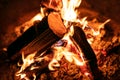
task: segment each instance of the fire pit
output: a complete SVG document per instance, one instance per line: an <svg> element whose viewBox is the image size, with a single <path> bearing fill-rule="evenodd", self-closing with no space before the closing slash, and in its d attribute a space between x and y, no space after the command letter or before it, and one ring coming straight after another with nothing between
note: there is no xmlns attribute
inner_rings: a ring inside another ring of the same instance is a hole
<svg viewBox="0 0 120 80"><path fill-rule="evenodd" d="M109 18L108 19L109 15L103 16L95 11L91 10L90 5L84 6L90 1L84 2L86 1L81 2L80 0L68 0L64 1L60 0L59 1L53 0L47 0L45 1L43 0L39 3L41 4L40 9L40 13L35 16L35 17L24 23L15 27L13 33L14 35L14 39L12 39L8 38L8 42L10 42L6 48L2 48L1 51L1 57L0 64L2 65L1 70L1 74L0 79L5 80L48 80L48 79L52 80L57 79L57 80L61 79L66 80L74 80L72 79L79 80L117 80L120 78L119 73L120 73L119 69L120 55L119 57L120 39L119 27L115 21ZM11 43L10 40L14 40Z"/></svg>

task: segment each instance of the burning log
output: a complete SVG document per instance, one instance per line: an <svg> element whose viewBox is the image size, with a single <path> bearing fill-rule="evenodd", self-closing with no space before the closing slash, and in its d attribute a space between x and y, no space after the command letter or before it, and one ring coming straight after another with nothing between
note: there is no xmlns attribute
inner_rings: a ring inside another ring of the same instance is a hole
<svg viewBox="0 0 120 80"><path fill-rule="evenodd" d="M35 51L39 51L41 52L45 50L58 40L63 36L66 31L66 29L63 24L61 18L59 14L55 13L50 13L49 15L45 17L40 21L37 22L32 26L25 32L19 37L10 45L9 45L7 49L8 55L9 59L10 58L18 52L21 51L25 51L24 53L26 54L31 53Z"/></svg>
<svg viewBox="0 0 120 80"><path fill-rule="evenodd" d="M94 52L91 47L87 41L85 34L81 28L76 26L74 28L74 33L73 38L74 40L72 41L75 41L81 49L84 54L85 57L88 62L89 67L91 70L93 76L95 80L99 78L100 80L100 75L101 77L100 72L97 65L97 60Z"/></svg>
<svg viewBox="0 0 120 80"><path fill-rule="evenodd" d="M36 23L27 30L27 31L22 34L22 36L18 37L13 43L9 45L7 49L8 55L10 58L12 56L19 51L20 51L20 49L27 45L29 43L36 37L37 37L37 35L42 33L43 32L47 29L48 24L46 24L47 20L47 17L46 17L40 22L38 22ZM45 26L43 27L38 27L40 26ZM36 30L37 30L37 31L36 32ZM38 34L38 32L39 32L39 33Z"/></svg>

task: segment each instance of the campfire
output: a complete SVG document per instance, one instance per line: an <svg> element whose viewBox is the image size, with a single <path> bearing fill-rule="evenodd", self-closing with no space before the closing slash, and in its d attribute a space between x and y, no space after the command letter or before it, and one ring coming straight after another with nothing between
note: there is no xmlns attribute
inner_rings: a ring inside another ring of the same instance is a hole
<svg viewBox="0 0 120 80"><path fill-rule="evenodd" d="M14 79L17 80L48 80L46 79L55 80L53 79L58 80L60 79L65 80L74 80L72 79L79 80L103 80L106 78L105 77L101 70L104 67L100 65L104 65L103 63L110 52L120 45L120 36L117 34L113 34L109 31L109 24L111 21L111 19L107 18L102 22L101 22L96 18L88 20L87 16L83 17L79 16L81 15L79 8L82 1L80 0L42 0L40 4L40 13L39 13L30 20L15 28L15 32L17 36L17 39L6 48L4 49L8 54L8 56L12 62L16 63L13 65L16 66L16 70L14 73ZM110 37L111 33L112 35L114 36ZM111 41L106 41L109 40Z"/></svg>

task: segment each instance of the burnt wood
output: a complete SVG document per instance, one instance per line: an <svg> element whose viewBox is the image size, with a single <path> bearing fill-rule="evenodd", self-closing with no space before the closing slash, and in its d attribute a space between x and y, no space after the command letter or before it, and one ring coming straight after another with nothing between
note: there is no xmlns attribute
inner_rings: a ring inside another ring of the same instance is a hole
<svg viewBox="0 0 120 80"><path fill-rule="evenodd" d="M87 41L84 31L80 28L80 27L76 26L74 28L74 33L73 38L74 40L72 41L75 41L82 51L85 57L85 58L88 62L88 64L94 79L95 80L101 79L101 75L99 69L98 70L97 60L95 54L90 45Z"/></svg>
<svg viewBox="0 0 120 80"><path fill-rule="evenodd" d="M14 56L13 55L21 50L21 48L25 47L28 43L29 43L35 38L42 33L47 29L49 28L47 20L47 17L46 17L41 20L43 21L39 21L37 22L26 31L20 36L12 43L8 46L7 50L8 54L8 57Z"/></svg>
<svg viewBox="0 0 120 80"><path fill-rule="evenodd" d="M47 28L49 29L47 29L37 37L26 46L20 51L25 53L23 54L27 54L34 53L36 51L39 53L41 53L51 47L51 45L52 45L57 41L60 39L60 38L53 33L51 29Z"/></svg>
<svg viewBox="0 0 120 80"><path fill-rule="evenodd" d="M13 57L13 59L15 54L15 57L19 57L18 53L18 52L22 53L20 52L24 52L25 55L32 53L34 53L36 51L40 53L41 53L49 48L50 48L50 46L60 39L67 31L67 30L64 25L62 21L61 16L60 17L59 13L55 12L51 12L48 16L44 17L41 21L36 21L36 23L32 26L25 32L19 37L10 45L9 45L7 49L8 55L9 58ZM18 54L16 54L17 52Z"/></svg>

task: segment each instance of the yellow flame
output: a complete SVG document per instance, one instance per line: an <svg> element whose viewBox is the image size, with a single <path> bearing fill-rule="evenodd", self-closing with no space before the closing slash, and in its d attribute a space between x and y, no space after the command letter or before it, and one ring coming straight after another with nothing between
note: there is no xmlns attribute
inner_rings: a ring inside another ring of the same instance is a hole
<svg viewBox="0 0 120 80"><path fill-rule="evenodd" d="M26 58L24 55L24 51L22 54L22 58L23 64L18 63L18 66L21 66L20 70L16 73L16 76L20 76L20 79L30 80L29 79L26 75L26 74L22 72L33 63L36 61L39 62L41 62L43 59L47 61L48 60L48 56L40 57L41 56L35 57L35 56L37 52L36 52L29 54ZM30 70L38 69L39 67L40 66L36 66L32 65L30 68ZM36 77L34 73L32 76L33 76L34 80L35 80ZM45 54L43 53L45 52L41 53L41 55Z"/></svg>
<svg viewBox="0 0 120 80"><path fill-rule="evenodd" d="M25 58L24 55L24 53L22 53L22 59L23 63L19 72L17 73L19 73L26 69L30 64L34 63L34 58L36 53L36 52L29 55Z"/></svg>
<svg viewBox="0 0 120 80"><path fill-rule="evenodd" d="M36 76L33 72L33 75L34 79L32 80L36 80Z"/></svg>
<svg viewBox="0 0 120 80"><path fill-rule="evenodd" d="M27 78L25 73L21 73L23 74L16 74L16 76L20 76L20 80L21 79L29 80L29 78Z"/></svg>
<svg viewBox="0 0 120 80"><path fill-rule="evenodd" d="M77 11L75 9L77 6L78 8L81 2L81 0L62 0L63 6L61 12L61 16L64 20L66 24L68 21L75 22L77 18ZM67 28L67 25L66 26Z"/></svg>
<svg viewBox="0 0 120 80"><path fill-rule="evenodd" d="M33 22L37 20L42 20L43 16L42 17L40 13L38 13L38 14L34 16L31 20Z"/></svg>
<svg viewBox="0 0 120 80"><path fill-rule="evenodd" d="M74 32L74 29L72 25L68 31L69 32L65 34L63 38L64 39L68 40L69 38L69 36L73 36ZM69 40L69 42L70 42L70 41Z"/></svg>
<svg viewBox="0 0 120 80"><path fill-rule="evenodd" d="M41 19L45 16L44 11L44 9L42 8L40 8L40 12L42 13L39 13L32 18L31 21L32 22L36 21L37 20L43 20Z"/></svg>

